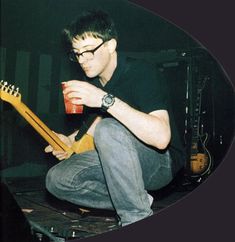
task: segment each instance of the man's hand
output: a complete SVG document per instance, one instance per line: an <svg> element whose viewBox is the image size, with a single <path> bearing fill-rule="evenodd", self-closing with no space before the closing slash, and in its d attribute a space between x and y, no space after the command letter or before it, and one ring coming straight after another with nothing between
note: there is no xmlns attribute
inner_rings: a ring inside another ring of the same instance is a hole
<svg viewBox="0 0 235 242"><path fill-rule="evenodd" d="M68 156L67 152L63 151L54 150L52 146L50 145L49 145L43 150L47 153L50 153L51 152L58 160L62 160L67 158ZM70 138L62 134L59 134L54 132L60 139L62 141L69 147L71 147L73 142L72 141Z"/></svg>
<svg viewBox="0 0 235 242"><path fill-rule="evenodd" d="M89 107L97 107L97 108L101 107L102 101L103 96L107 93L101 89L96 87L93 85L83 81L73 80L66 82L64 91L62 92L70 99L73 104L84 105L88 106Z"/></svg>

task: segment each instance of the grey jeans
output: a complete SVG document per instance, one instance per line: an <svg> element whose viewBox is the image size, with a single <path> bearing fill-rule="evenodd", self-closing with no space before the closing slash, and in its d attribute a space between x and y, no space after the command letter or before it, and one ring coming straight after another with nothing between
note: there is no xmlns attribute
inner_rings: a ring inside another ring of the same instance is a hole
<svg viewBox="0 0 235 242"><path fill-rule="evenodd" d="M73 155L68 159L60 162L49 170L46 179L46 186L49 192L60 199L68 201L79 205L88 207L115 210L120 219L122 226L124 226L149 216L153 213L149 202L147 190L156 190L166 185L172 180L171 159L168 151L161 153L147 146L141 142L121 124L113 118L105 118L96 127L94 137L96 150Z"/></svg>

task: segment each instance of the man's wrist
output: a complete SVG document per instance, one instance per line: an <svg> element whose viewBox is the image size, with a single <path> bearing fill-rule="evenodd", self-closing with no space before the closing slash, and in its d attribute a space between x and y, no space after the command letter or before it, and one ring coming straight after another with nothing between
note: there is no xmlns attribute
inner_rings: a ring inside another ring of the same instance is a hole
<svg viewBox="0 0 235 242"><path fill-rule="evenodd" d="M114 95L107 93L103 96L101 106L101 110L105 112L115 103L115 99Z"/></svg>

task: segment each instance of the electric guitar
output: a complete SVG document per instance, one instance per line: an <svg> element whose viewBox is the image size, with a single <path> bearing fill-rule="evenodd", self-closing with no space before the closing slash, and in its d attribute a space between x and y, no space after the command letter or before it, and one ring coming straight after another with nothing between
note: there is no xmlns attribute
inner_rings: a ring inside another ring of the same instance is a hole
<svg viewBox="0 0 235 242"><path fill-rule="evenodd" d="M66 157L68 158L74 153L80 153L94 149L94 144L93 137L85 133L81 138L81 139L73 143L72 147L69 147L59 139L59 137L50 129L21 101L21 95L19 91L19 88L15 88L14 85L8 85L8 82L0 81L0 98L5 101L11 104L24 118L55 150L67 152L68 156Z"/></svg>
<svg viewBox="0 0 235 242"><path fill-rule="evenodd" d="M198 82L196 97L192 123L192 136L191 141L190 162L190 166L191 176L194 177L202 176L210 173L212 166L212 158L209 152L206 147L206 144L208 140L209 135L203 131L203 124L202 124L200 119L201 115L201 106L202 92L206 78L206 76L202 81L198 80L199 84Z"/></svg>

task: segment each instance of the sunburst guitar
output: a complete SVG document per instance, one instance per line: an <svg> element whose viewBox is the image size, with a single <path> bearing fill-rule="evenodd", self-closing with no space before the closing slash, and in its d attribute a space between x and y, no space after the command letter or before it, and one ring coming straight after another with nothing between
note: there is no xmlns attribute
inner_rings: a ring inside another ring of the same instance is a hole
<svg viewBox="0 0 235 242"><path fill-rule="evenodd" d="M213 161L212 163L212 158L209 152L206 147L206 144L208 140L209 136L207 133L204 133L204 128L203 123L202 123L200 118L202 113L201 111L202 93L203 87L204 89L205 82L208 78L206 75L202 80L198 80L196 91L196 95L194 111L192 119L192 134L191 139L190 160L190 169L191 175L192 177L196 177L200 176L201 177L210 173L211 172Z"/></svg>
<svg viewBox="0 0 235 242"><path fill-rule="evenodd" d="M210 173L212 166L212 158L207 148L206 149L206 145L208 138L208 134L204 134L203 136L198 137L197 141L194 141L192 144L191 148L190 165L191 176L193 177L202 176Z"/></svg>

